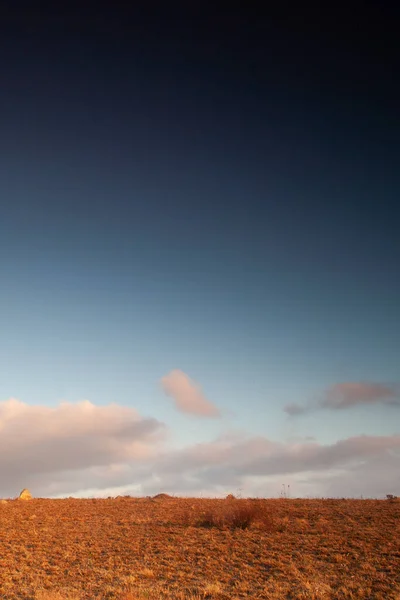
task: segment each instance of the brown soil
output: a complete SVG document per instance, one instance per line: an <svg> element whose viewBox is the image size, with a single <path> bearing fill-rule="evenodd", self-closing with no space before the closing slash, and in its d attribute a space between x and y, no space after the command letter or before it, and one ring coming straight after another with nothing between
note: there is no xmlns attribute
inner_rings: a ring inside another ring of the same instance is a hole
<svg viewBox="0 0 400 600"><path fill-rule="evenodd" d="M265 500L256 502L241 500L171 499L167 502L155 502L150 499L123 498L102 500L55 500L33 499L29 502L12 501L0 506L0 598L7 600L77 600L100 599L104 600L171 599L272 599L387 600L400 598L400 502L363 500Z"/></svg>

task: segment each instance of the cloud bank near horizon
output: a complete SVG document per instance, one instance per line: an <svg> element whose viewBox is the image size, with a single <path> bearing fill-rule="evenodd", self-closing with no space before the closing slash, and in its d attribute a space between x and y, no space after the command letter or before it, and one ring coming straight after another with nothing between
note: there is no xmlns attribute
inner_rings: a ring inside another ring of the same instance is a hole
<svg viewBox="0 0 400 600"><path fill-rule="evenodd" d="M390 386L385 384L369 382L342 382L334 385L327 389L322 396L317 402L304 405L295 403L289 404L284 407L284 411L290 416L295 416L304 414L318 410L345 410L356 406L377 404L391 406L400 406L400 391L394 386Z"/></svg>
<svg viewBox="0 0 400 600"><path fill-rule="evenodd" d="M3 497L13 497L24 487L29 487L35 496L103 496L123 494L148 495L161 492L190 496L219 496L239 490L246 496L278 496L283 482L290 485L294 496L384 496L388 493L399 494L398 466L400 457L400 435L380 436L357 436L339 440L331 444L323 444L306 438L283 442L274 441L262 436L253 436L240 433L226 433L209 442L196 444L177 449L170 445L171 434L166 425L153 418L143 418L133 409L118 405L98 406L90 402L62 403L55 407L29 405L15 399L0 402L0 467L1 471L0 492Z"/></svg>
<svg viewBox="0 0 400 600"><path fill-rule="evenodd" d="M133 409L114 404L106 406L98 406L86 400L75 403L62 402L56 407L29 405L14 398L0 402L0 469L1 477L0 486L6 494L15 493L19 487L39 486L44 490L51 489L51 483L59 474L77 473L90 469L94 469L126 464L133 461L140 461L144 463L152 457L165 437L166 429L164 424L153 418L143 418Z"/></svg>

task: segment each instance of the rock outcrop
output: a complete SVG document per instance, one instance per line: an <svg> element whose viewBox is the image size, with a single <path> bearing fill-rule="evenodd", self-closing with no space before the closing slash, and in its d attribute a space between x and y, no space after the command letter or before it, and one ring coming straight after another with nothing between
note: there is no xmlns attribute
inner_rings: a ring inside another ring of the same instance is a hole
<svg viewBox="0 0 400 600"><path fill-rule="evenodd" d="M32 499L32 496L29 490L25 488L21 492L18 499L23 500L28 500Z"/></svg>

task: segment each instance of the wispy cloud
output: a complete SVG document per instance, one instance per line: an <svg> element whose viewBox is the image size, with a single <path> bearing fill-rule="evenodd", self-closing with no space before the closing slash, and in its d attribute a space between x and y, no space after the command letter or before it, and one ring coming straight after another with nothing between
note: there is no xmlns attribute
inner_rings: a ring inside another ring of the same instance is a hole
<svg viewBox="0 0 400 600"><path fill-rule="evenodd" d="M385 384L370 382L343 382L334 385L326 390L320 399L316 402L303 405L293 403L285 406L284 410L288 415L293 416L299 415L321 409L342 410L361 405L381 404L382 405L400 406L399 390L394 386L390 386Z"/></svg>
<svg viewBox="0 0 400 600"><path fill-rule="evenodd" d="M172 371L161 379L161 384L165 393L174 400L176 408L181 412L202 417L216 417L220 416L220 411L215 405L206 398L199 384L190 379L183 371L177 369Z"/></svg>
<svg viewBox="0 0 400 600"><path fill-rule="evenodd" d="M291 416L295 416L300 415L306 412L307 412L307 407L294 403L293 403L286 405L284 408L284 412Z"/></svg>
<svg viewBox="0 0 400 600"><path fill-rule="evenodd" d="M400 402L396 397L398 393L394 387L378 383L358 382L347 382L336 384L327 390L325 398L322 402L322 406L326 408L339 409L343 409L362 404L400 404Z"/></svg>

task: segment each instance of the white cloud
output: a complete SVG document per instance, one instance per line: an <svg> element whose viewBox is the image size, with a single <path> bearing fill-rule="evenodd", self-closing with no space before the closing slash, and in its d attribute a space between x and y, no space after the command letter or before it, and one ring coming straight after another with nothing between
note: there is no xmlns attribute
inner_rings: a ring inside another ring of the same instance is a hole
<svg viewBox="0 0 400 600"><path fill-rule="evenodd" d="M74 404L64 402L55 407L39 406L32 406L12 398L0 403L0 486L4 493L11 494L20 488L34 485L35 481L50 482L60 474L78 473L90 468L99 468L122 463L149 460L154 454L163 437L165 429L164 425L155 419L142 419L134 409L113 404L106 406L97 406L85 400Z"/></svg>
<svg viewBox="0 0 400 600"><path fill-rule="evenodd" d="M384 496L388 493L400 495L398 468L400 457L400 435L382 436L360 436L339 440L332 444L321 444L314 440L303 439L280 442L261 436L247 436L243 434L226 434L212 441L175 449L165 445L165 425L154 419L144 419L133 409L117 405L97 406L87 401L74 404L62 403L56 407L32 406L14 399L0 403L0 496L14 496L24 487L29 487L35 496L103 496L123 494L148 495L163 491L176 494L217 496L241 490L243 495L279 496L282 484L291 484L292 495L355 496Z"/></svg>
<svg viewBox="0 0 400 600"><path fill-rule="evenodd" d="M291 483L293 495L331 495L338 496L361 495L383 496L387 493L400 494L400 482L398 476L398 465L400 458L400 435L386 436L358 436L345 439L326 445L309 441L294 443L275 442L263 437L224 438L205 444L198 444L160 457L153 469L158 478L156 486L148 485L146 489L151 493L162 489L195 495L202 492L212 495L223 494L240 488L247 495L279 495L282 483Z"/></svg>
<svg viewBox="0 0 400 600"><path fill-rule="evenodd" d="M189 378L189 376L180 370L177 369L172 371L161 379L161 384L164 391L168 396L172 397L178 410L185 413L203 417L216 417L220 416L220 412L216 406L205 397L200 386Z"/></svg>

